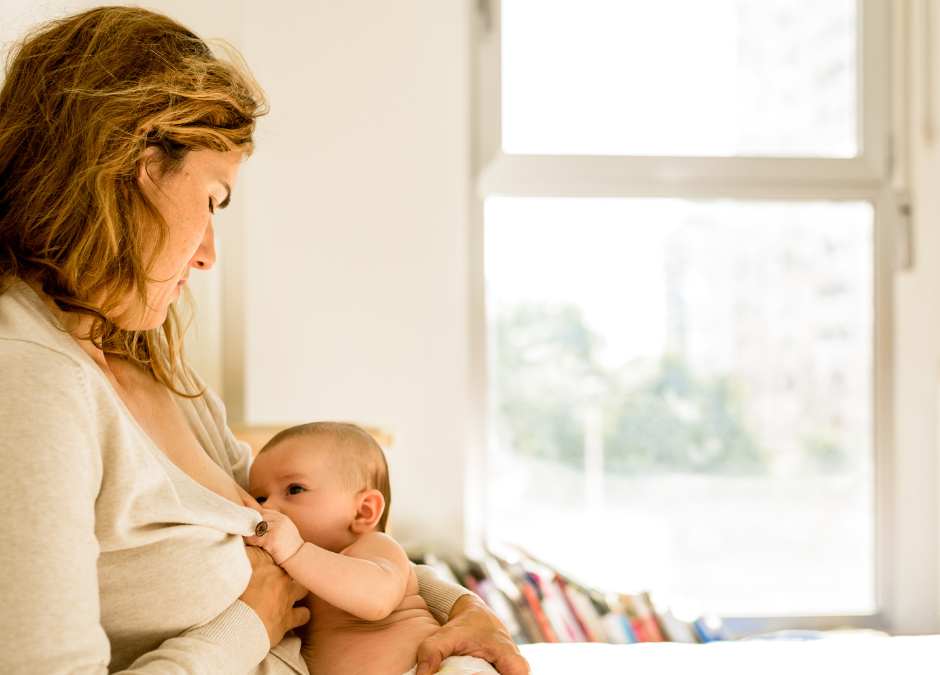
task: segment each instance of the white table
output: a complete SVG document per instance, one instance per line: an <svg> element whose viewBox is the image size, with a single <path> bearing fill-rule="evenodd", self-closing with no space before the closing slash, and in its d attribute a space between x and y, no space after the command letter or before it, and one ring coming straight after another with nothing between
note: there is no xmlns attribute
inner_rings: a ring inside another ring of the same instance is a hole
<svg viewBox="0 0 940 675"><path fill-rule="evenodd" d="M796 642L769 641L718 642L701 645L673 643L647 643L631 645L585 644L538 644L521 646L522 652L531 664L533 675L631 675L646 674L665 675L680 674L709 675L921 675L940 675L940 635L890 637L848 636Z"/></svg>

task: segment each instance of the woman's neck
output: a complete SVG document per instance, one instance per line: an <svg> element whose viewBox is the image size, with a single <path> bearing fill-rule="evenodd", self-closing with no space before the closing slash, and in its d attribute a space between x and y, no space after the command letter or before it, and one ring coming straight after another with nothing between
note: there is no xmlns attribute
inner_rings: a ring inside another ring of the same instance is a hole
<svg viewBox="0 0 940 675"><path fill-rule="evenodd" d="M40 282L26 280L26 282L44 303L66 331L101 369L108 369L108 364L104 352L95 345L91 340L82 336L88 336L94 319L90 316L63 311L49 295L45 293Z"/></svg>

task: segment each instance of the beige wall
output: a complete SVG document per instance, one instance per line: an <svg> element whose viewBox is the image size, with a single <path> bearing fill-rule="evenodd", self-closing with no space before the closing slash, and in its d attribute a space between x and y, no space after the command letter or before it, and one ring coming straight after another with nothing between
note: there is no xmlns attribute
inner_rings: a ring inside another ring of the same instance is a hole
<svg viewBox="0 0 940 675"><path fill-rule="evenodd" d="M908 2L911 10L908 51L911 98L906 117L910 136L911 160L911 182L914 236L914 264L910 270L898 272L895 282L895 480L896 509L893 518L895 541L892 563L899 572L893 593L898 632L940 632L940 553L937 549L938 539L923 534L940 530L940 465L938 459L940 368L940 137L931 140L926 133L928 110L926 103L928 73L931 69L932 112L934 133L940 132L940 119L937 115L940 87L940 54L934 49L932 58L925 49L927 31L934 45L940 40L940 21L935 10L929 26L925 23L924 1ZM933 579L931 586L907 582L908 579Z"/></svg>
<svg viewBox="0 0 940 675"><path fill-rule="evenodd" d="M320 419L351 420L388 429L396 439L389 453L393 481L395 533L403 542L436 541L455 548L462 544L462 468L467 427L469 122L469 3L462 0L365 1L292 3L291 12L276 13L277 3L245 3L246 50L271 99L272 111L261 129L258 151L246 167L244 291L245 366L245 420L252 424L290 423Z"/></svg>

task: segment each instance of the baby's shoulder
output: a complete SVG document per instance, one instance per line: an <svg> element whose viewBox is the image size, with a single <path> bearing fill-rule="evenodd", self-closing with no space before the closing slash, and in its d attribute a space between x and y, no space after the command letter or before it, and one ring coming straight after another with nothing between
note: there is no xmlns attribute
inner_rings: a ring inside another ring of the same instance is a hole
<svg viewBox="0 0 940 675"><path fill-rule="evenodd" d="M407 561L407 557L401 546L392 538L385 533L377 532L368 532L359 537L355 542L345 549L341 551L341 554L353 557L362 557L362 554L367 552L377 554L392 554L397 558L403 558Z"/></svg>
<svg viewBox="0 0 940 675"><path fill-rule="evenodd" d="M406 554L400 545L392 538L384 533L376 532L370 532L361 536L357 541L341 552L342 555L363 559L370 560L386 568L397 569L402 576L408 575L413 576L412 566Z"/></svg>

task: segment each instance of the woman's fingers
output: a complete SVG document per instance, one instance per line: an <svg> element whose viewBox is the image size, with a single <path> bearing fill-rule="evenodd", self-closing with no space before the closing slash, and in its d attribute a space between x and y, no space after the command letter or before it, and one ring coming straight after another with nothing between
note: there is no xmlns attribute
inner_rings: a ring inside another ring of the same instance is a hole
<svg viewBox="0 0 940 675"><path fill-rule="evenodd" d="M240 597L243 602L253 609L265 625L272 646L278 644L286 631L309 621L309 610L293 606L304 594L297 589L298 585L279 567L273 561L269 553L257 548L247 547L247 553L252 565L252 574L247 587Z"/></svg>
<svg viewBox="0 0 940 675"><path fill-rule="evenodd" d="M246 554L252 566L253 572L264 565L273 564L273 558L265 551L261 547L252 546L250 547L246 547Z"/></svg>
<svg viewBox="0 0 940 675"><path fill-rule="evenodd" d="M489 609L474 595L464 595L457 602L451 612L450 621L436 634L422 643L417 650L418 662L417 675L432 675L436 673L442 659L454 654L475 656L492 663L501 675L530 675L529 663L524 659L503 625Z"/></svg>
<svg viewBox="0 0 940 675"><path fill-rule="evenodd" d="M294 596L293 599L295 603L303 599L308 593L307 589L297 582L292 580L292 588Z"/></svg>
<svg viewBox="0 0 940 675"><path fill-rule="evenodd" d="M309 609L305 607L295 607L292 611L292 616L288 630L296 628L307 624L310 620L311 615Z"/></svg>
<svg viewBox="0 0 940 675"><path fill-rule="evenodd" d="M504 657L497 660L493 665L501 675L531 675L531 670L528 661L517 651L514 653L507 653Z"/></svg>
<svg viewBox="0 0 940 675"><path fill-rule="evenodd" d="M419 644L417 652L417 658L418 662L417 675L431 675L437 673L443 658L454 653L453 647L446 638L442 639L438 637L439 633Z"/></svg>

